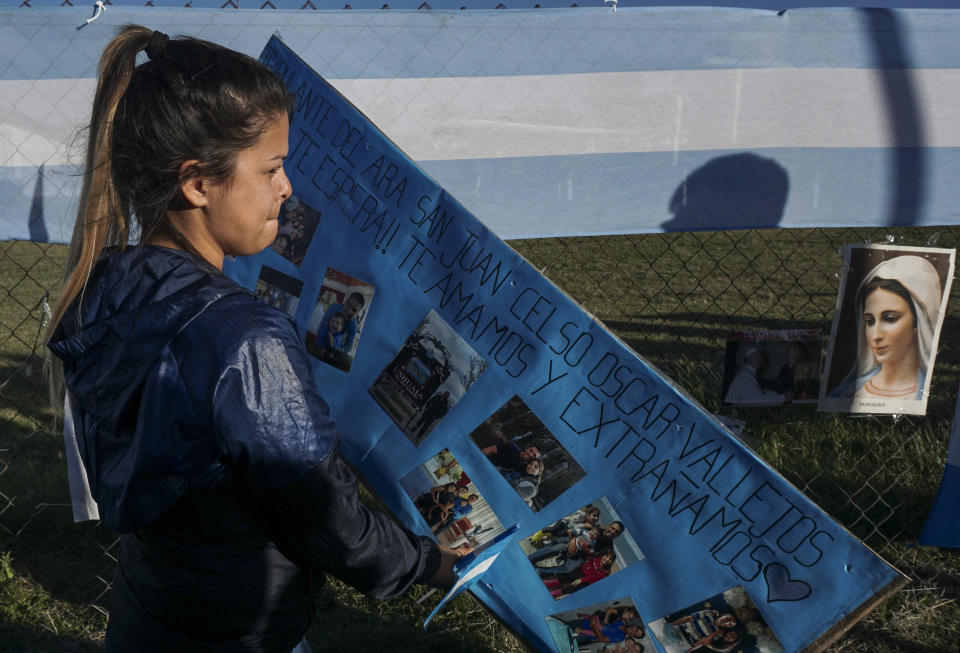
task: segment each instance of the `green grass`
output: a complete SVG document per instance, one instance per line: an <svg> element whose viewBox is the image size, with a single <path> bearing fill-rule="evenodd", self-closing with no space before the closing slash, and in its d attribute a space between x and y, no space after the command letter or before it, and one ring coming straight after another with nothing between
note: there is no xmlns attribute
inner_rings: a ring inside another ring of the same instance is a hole
<svg viewBox="0 0 960 653"><path fill-rule="evenodd" d="M822 415L809 405L771 409L721 408L719 397L726 332L747 329L830 328L841 265L837 248L846 242L885 241L884 230L777 230L513 241L511 245L627 343L709 409L746 420L745 440L767 461L873 549L910 576L913 582L868 616L830 650L843 653L956 653L960 621L960 561L949 551L910 546L920 530L938 487L960 374L960 345L955 341L960 305L955 288L943 332L927 416L898 419ZM40 313L36 306L45 289L55 289L64 248L30 243L0 243L0 384L10 379L0 390L0 555L0 597L0 650L95 650L102 647L106 582L112 575L114 538L96 526L71 524L60 436L49 429L51 417L34 350ZM396 601L374 602L331 580L309 639L315 650L522 651L525 647L471 596L460 597L425 630L420 625L440 595L418 602L424 588ZM931 229L899 229L900 244L924 245L938 232ZM955 248L960 242L960 229L941 229L936 245Z"/></svg>

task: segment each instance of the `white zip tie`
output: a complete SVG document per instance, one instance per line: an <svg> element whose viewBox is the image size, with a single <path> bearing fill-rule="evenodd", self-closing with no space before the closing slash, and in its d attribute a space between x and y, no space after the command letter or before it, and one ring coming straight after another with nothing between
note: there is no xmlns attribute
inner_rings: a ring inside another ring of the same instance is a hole
<svg viewBox="0 0 960 653"><path fill-rule="evenodd" d="M86 24L89 24L93 21L100 17L100 16L107 8L102 0L96 0L95 7L95 11L94 15L86 20Z"/></svg>
<svg viewBox="0 0 960 653"><path fill-rule="evenodd" d="M48 302L48 293L45 293L42 297L40 302L43 316L41 323L41 327L44 327L52 317L52 311L50 306Z"/></svg>

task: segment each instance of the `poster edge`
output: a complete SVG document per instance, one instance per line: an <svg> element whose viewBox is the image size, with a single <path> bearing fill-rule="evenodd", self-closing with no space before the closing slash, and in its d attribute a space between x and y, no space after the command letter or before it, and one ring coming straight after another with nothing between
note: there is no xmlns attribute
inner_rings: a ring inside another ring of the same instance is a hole
<svg viewBox="0 0 960 653"><path fill-rule="evenodd" d="M899 591L905 586L911 582L910 578L895 568L891 566L897 573L897 577L863 602L834 624L810 644L801 649L798 653L821 653L825 651L872 611Z"/></svg>

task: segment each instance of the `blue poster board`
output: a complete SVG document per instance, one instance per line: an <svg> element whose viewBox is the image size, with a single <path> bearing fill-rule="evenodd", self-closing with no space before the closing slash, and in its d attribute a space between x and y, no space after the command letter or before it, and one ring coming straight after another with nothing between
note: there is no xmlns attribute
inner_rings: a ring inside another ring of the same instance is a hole
<svg viewBox="0 0 960 653"><path fill-rule="evenodd" d="M294 317L312 355L318 388L332 408L342 435L343 451L405 525L452 546L466 544L479 553L499 549L497 560L473 583L470 590L539 650L556 650L548 617L628 596L645 626L740 586L749 597L755 618L768 625L785 651L802 650L827 640L904 582L903 577L852 536L729 433L710 414L637 355L499 239L404 154L359 111L274 36L260 58L281 76L297 97L285 167L297 198L286 205L275 245L259 255L227 262L227 273Z"/></svg>

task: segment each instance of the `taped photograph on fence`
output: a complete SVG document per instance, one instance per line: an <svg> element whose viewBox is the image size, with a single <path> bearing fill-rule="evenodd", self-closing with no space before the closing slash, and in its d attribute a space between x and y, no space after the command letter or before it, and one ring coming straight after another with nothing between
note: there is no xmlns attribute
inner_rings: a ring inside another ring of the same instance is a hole
<svg viewBox="0 0 960 653"><path fill-rule="evenodd" d="M415 444L419 444L435 427L476 381L487 367L486 361L432 309L431 309L369 389L370 394L403 432Z"/></svg>
<svg viewBox="0 0 960 653"><path fill-rule="evenodd" d="M748 406L773 405L786 403L803 404L815 404L819 396L819 384L823 331L815 330L740 331L728 333L725 356L724 377L721 395L723 403Z"/></svg>
<svg viewBox="0 0 960 653"><path fill-rule="evenodd" d="M624 653L640 653L653 652L655 648L647 633L642 619L632 599L628 597L550 615L545 619L558 652L577 651L581 653L598 653L602 651Z"/></svg>
<svg viewBox="0 0 960 653"><path fill-rule="evenodd" d="M375 290L374 286L333 268L327 267L305 337L306 350L313 356L343 371L350 370Z"/></svg>
<svg viewBox="0 0 960 653"><path fill-rule="evenodd" d="M400 479L400 484L440 543L451 548L464 548L476 553L506 530L481 493L448 449L443 450Z"/></svg>
<svg viewBox="0 0 960 653"><path fill-rule="evenodd" d="M291 196L283 205L278 218L279 226L277 235L271 246L273 250L299 267L302 263L318 225L322 216L321 212L309 206L296 196Z"/></svg>
<svg viewBox="0 0 960 653"><path fill-rule="evenodd" d="M711 596L695 604L667 615L650 623L650 631L667 653L713 652L720 653L778 653L784 650L779 640L769 626L744 588L738 585L717 595Z"/></svg>
<svg viewBox="0 0 960 653"><path fill-rule="evenodd" d="M585 476L585 471L573 458L519 396L514 396L472 432L470 437L490 462L533 511L538 511L568 489Z"/></svg>
<svg viewBox="0 0 960 653"><path fill-rule="evenodd" d="M268 305L273 306L293 316L299 303L303 285L302 281L278 271L268 266L262 265L256 285L255 292L258 300Z"/></svg>
<svg viewBox="0 0 960 653"><path fill-rule="evenodd" d="M550 595L556 600L566 597L615 573L644 558L642 552L607 499L603 496L557 521L542 528L527 538L520 541L519 545Z"/></svg>
<svg viewBox="0 0 960 653"><path fill-rule="evenodd" d="M956 250L885 245L849 245L844 250L844 267L829 344L827 363L821 387L819 410L861 413L886 413L925 414L940 334L954 272Z"/></svg>

